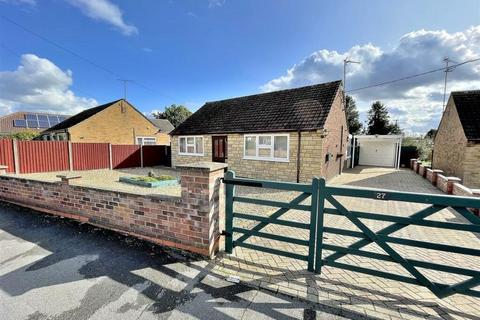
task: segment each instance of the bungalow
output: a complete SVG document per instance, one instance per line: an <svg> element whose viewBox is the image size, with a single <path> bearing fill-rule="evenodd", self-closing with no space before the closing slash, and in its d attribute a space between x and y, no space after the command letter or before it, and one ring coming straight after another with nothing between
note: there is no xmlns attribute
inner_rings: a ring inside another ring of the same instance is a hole
<svg viewBox="0 0 480 320"><path fill-rule="evenodd" d="M239 176L270 180L306 182L311 180L313 176L321 176L331 178L342 172L348 134L345 114L342 102L343 94L341 80L327 83L218 101L207 103L170 133L172 137L172 166L199 161L225 162Z"/></svg>
<svg viewBox="0 0 480 320"><path fill-rule="evenodd" d="M169 145L170 141L169 132L171 127L162 122L160 129L160 124L156 124L146 117L126 100L121 99L89 109L83 111L65 120L42 132L39 139L46 140L64 140L74 142L99 142L116 144L165 145Z"/></svg>
<svg viewBox="0 0 480 320"><path fill-rule="evenodd" d="M432 165L433 168L442 170L448 175L455 176L461 178L465 186L472 188L480 188L480 90L475 90L471 91L464 91L452 92L449 99L438 128L434 143Z"/></svg>

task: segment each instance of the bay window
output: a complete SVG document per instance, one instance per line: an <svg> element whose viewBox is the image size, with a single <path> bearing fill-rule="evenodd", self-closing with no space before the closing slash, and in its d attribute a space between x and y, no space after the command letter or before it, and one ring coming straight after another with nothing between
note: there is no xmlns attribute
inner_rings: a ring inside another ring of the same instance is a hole
<svg viewBox="0 0 480 320"><path fill-rule="evenodd" d="M203 156L204 154L204 146L203 137L201 136L182 136L184 137L179 137L179 154L182 155L186 155Z"/></svg>
<svg viewBox="0 0 480 320"><path fill-rule="evenodd" d="M263 134L259 135L244 135L244 159L262 160L271 161L287 162L289 159L289 134Z"/></svg>

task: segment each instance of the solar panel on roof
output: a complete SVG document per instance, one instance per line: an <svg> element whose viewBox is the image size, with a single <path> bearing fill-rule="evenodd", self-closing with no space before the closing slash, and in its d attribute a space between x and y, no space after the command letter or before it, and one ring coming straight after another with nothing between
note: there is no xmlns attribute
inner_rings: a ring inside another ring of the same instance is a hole
<svg viewBox="0 0 480 320"><path fill-rule="evenodd" d="M50 123L58 123L58 117L55 115L50 115L48 116Z"/></svg>
<svg viewBox="0 0 480 320"><path fill-rule="evenodd" d="M35 120L36 122L37 118L37 115L35 114L26 114L25 117L26 120Z"/></svg>
<svg viewBox="0 0 480 320"><path fill-rule="evenodd" d="M48 121L38 121L39 127L40 128L49 128L50 126Z"/></svg>
<svg viewBox="0 0 480 320"><path fill-rule="evenodd" d="M26 121L24 120L18 119L20 120L14 120L14 127L20 127L25 128L26 126Z"/></svg>
<svg viewBox="0 0 480 320"><path fill-rule="evenodd" d="M39 121L47 121L48 123L48 116L46 115L42 115L38 114L37 116Z"/></svg>
<svg viewBox="0 0 480 320"><path fill-rule="evenodd" d="M38 121L36 120L27 120L27 127L30 128L38 128Z"/></svg>

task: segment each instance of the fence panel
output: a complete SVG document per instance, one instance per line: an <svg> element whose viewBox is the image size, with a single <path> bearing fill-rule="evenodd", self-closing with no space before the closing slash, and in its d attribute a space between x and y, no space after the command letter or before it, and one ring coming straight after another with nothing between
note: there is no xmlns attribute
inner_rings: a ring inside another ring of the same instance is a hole
<svg viewBox="0 0 480 320"><path fill-rule="evenodd" d="M15 172L14 156L13 151L13 141L10 139L4 139L0 140L0 164L8 166L7 171L8 173L12 173Z"/></svg>
<svg viewBox="0 0 480 320"><path fill-rule="evenodd" d="M110 164L109 157L109 143L72 143L72 148L73 170L87 170L102 169L109 168Z"/></svg>
<svg viewBox="0 0 480 320"><path fill-rule="evenodd" d="M170 146L156 145L145 145L142 147L143 157L143 164L145 167L152 166L157 166L161 165L166 166L171 166L171 150Z"/></svg>
<svg viewBox="0 0 480 320"><path fill-rule="evenodd" d="M60 171L69 170L68 147L68 142L64 141L18 141L18 150L20 173L32 173L39 172Z"/></svg>
<svg viewBox="0 0 480 320"><path fill-rule="evenodd" d="M122 168L135 167L141 167L141 160L140 145L112 145L112 165L114 169Z"/></svg>

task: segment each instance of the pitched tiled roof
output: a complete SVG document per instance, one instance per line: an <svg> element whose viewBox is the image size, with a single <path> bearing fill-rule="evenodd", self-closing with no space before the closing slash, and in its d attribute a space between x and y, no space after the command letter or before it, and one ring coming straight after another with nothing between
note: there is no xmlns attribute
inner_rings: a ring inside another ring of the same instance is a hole
<svg viewBox="0 0 480 320"><path fill-rule="evenodd" d="M114 104L123 99L119 99L119 100L114 101L95 107L85 110L75 115L44 131L45 132L56 131L60 130L67 129L85 120L109 107Z"/></svg>
<svg viewBox="0 0 480 320"><path fill-rule="evenodd" d="M171 132L174 128L174 126L166 119L148 119L162 132L168 133Z"/></svg>
<svg viewBox="0 0 480 320"><path fill-rule="evenodd" d="M465 134L468 140L480 141L480 90L474 90L470 91L464 91L452 92L452 96Z"/></svg>
<svg viewBox="0 0 480 320"><path fill-rule="evenodd" d="M341 80L327 83L242 97L207 103L170 133L174 135L224 133L265 132L307 130L319 129L323 127L337 92L341 84Z"/></svg>

